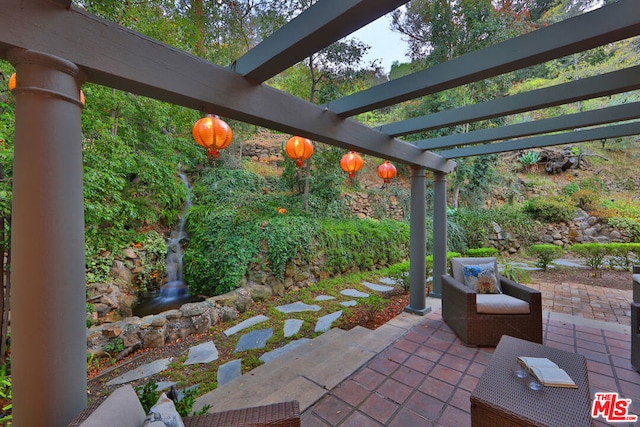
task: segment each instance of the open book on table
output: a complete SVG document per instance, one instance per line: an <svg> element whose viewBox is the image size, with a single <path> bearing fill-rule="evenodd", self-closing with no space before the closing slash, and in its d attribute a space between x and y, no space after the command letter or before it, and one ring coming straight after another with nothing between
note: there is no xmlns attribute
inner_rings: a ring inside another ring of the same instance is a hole
<svg viewBox="0 0 640 427"><path fill-rule="evenodd" d="M520 356L517 359L519 364L526 368L531 374L534 377L544 386L561 387L577 388L576 384L566 372L553 362L546 358Z"/></svg>

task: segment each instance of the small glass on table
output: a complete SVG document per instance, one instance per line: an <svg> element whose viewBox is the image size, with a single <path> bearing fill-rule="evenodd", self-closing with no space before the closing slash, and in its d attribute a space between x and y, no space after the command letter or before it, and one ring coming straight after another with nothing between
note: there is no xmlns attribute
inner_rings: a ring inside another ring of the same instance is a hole
<svg viewBox="0 0 640 427"><path fill-rule="evenodd" d="M516 377L525 381L530 389L537 391L542 389L542 385L535 377L531 375L527 369L518 363L516 363L512 368L512 372Z"/></svg>

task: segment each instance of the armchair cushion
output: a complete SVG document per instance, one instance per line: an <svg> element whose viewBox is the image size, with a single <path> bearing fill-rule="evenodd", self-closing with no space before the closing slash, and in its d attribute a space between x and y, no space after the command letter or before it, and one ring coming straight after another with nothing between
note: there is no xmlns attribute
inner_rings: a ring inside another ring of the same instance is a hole
<svg viewBox="0 0 640 427"><path fill-rule="evenodd" d="M479 294L497 294L501 293L499 282L496 275L495 267L495 263L488 263L484 264L469 265L463 264L464 284Z"/></svg>
<svg viewBox="0 0 640 427"><path fill-rule="evenodd" d="M530 314L530 307L528 302L513 297L506 294L477 294L476 297L477 313L490 314Z"/></svg>

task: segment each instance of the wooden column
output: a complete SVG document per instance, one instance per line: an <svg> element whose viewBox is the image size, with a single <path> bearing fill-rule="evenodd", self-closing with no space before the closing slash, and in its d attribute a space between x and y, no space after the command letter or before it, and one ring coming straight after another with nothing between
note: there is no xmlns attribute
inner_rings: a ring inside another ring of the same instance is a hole
<svg viewBox="0 0 640 427"><path fill-rule="evenodd" d="M433 225L433 288L430 296L441 298L442 294L442 281L441 276L447 272L447 213L446 174L442 172L434 172L434 202Z"/></svg>
<svg viewBox="0 0 640 427"><path fill-rule="evenodd" d="M84 80L81 72L73 63L47 54L26 50L12 50L7 57L16 66L17 86L13 92L16 102L11 246L12 250L11 335L13 394L13 418L15 426L66 426L86 405L86 328L83 194L80 85Z"/></svg>
<svg viewBox="0 0 640 427"><path fill-rule="evenodd" d="M426 307L426 190L425 168L417 166L411 166L411 195L410 240L410 303L405 309L406 312L422 315L431 312L431 307Z"/></svg>

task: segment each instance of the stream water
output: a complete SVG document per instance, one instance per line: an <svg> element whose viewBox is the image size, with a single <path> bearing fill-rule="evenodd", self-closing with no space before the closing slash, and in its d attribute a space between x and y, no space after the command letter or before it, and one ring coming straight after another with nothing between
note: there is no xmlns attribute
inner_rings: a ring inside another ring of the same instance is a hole
<svg viewBox="0 0 640 427"><path fill-rule="evenodd" d="M181 173L179 175L188 191L187 198L180 217L179 227L171 232L167 240L167 253L165 261L166 265L167 281L159 290L156 294L152 294L142 300L133 310L133 315L141 317L147 315L160 313L160 312L178 308L183 304L200 300L198 297L194 297L190 295L188 286L183 280L183 242L188 236L185 229L186 219L186 215L189 209L192 205L191 196L191 189L187 177Z"/></svg>

